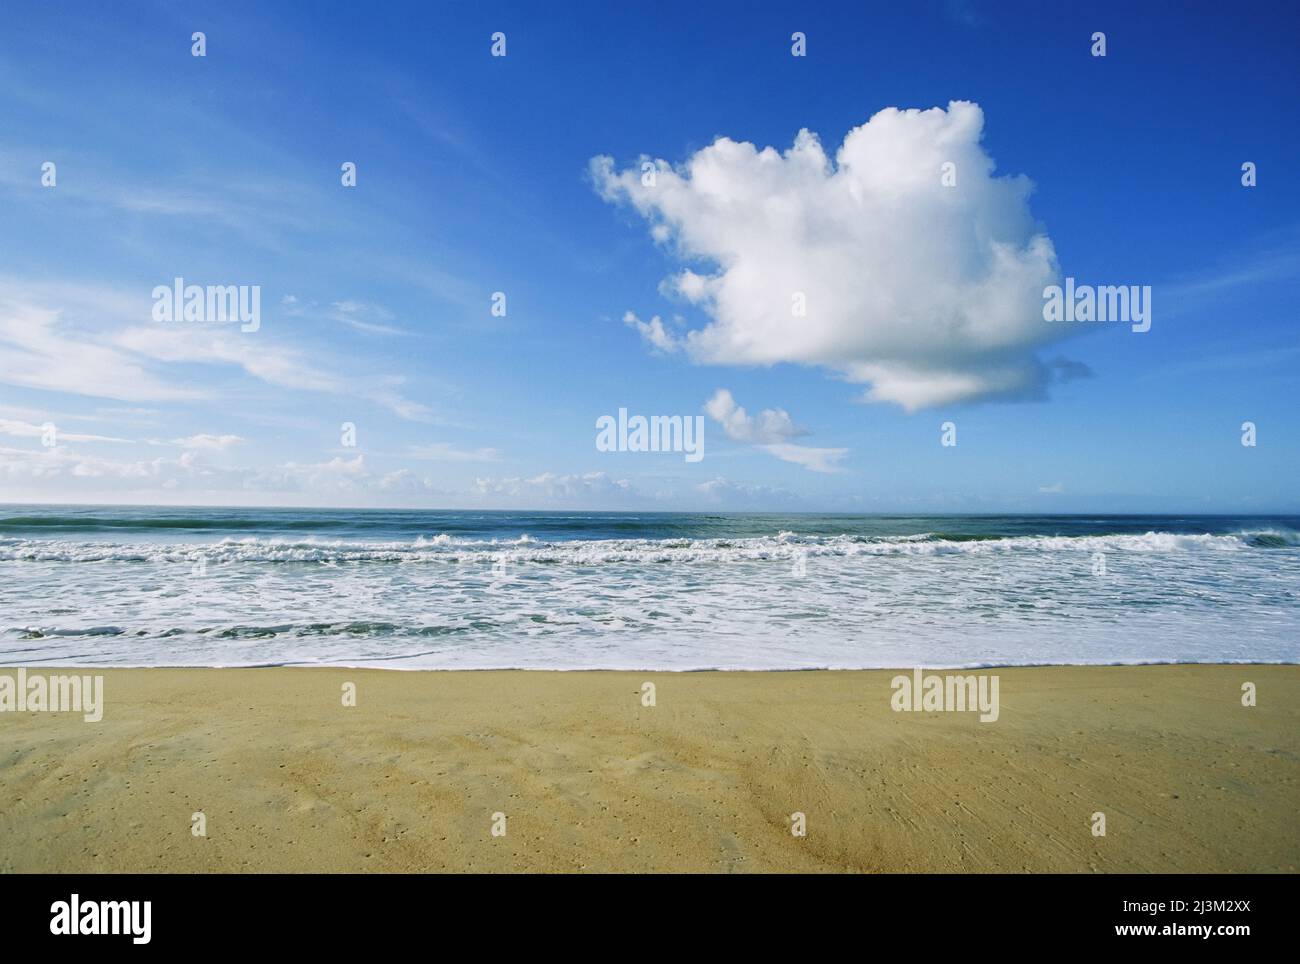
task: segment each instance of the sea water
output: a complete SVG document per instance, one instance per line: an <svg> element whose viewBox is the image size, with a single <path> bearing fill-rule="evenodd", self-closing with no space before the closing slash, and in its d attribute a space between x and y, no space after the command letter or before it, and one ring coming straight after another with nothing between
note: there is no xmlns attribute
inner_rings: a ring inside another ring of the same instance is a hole
<svg viewBox="0 0 1300 964"><path fill-rule="evenodd" d="M1300 518L1195 516L914 516L246 509L0 506L0 665L172 666L345 665L408 668L790 669L1091 663L1300 661Z"/></svg>

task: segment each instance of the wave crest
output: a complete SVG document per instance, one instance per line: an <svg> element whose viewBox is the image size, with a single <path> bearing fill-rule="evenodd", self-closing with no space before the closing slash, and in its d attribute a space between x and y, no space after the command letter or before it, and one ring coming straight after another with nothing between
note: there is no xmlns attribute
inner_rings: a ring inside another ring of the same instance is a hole
<svg viewBox="0 0 1300 964"><path fill-rule="evenodd" d="M1049 552L1152 552L1274 550L1300 547L1300 537L1291 531L1263 530L1224 535L1155 532L1093 536L1002 536L976 537L938 533L888 537L867 537L859 535L806 536L784 531L775 536L721 539L617 539L546 542L522 534L516 539L488 540L453 537L446 533L398 543L310 539L279 539L251 536L206 543L133 544L0 538L0 561L34 562L197 563L312 563L329 565L365 562L410 563L521 563L591 565L613 563L738 562L791 559L798 555L840 557L918 555L988 555Z"/></svg>

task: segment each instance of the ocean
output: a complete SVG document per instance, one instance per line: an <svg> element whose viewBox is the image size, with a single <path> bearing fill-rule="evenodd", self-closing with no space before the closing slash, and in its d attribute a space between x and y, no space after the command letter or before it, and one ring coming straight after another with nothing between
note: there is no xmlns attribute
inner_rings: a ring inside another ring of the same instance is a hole
<svg viewBox="0 0 1300 964"><path fill-rule="evenodd" d="M341 665L415 669L490 668L687 670L985 666L989 665L1300 661L1300 517L741 514L438 511L0 506L0 665L169 666Z"/></svg>

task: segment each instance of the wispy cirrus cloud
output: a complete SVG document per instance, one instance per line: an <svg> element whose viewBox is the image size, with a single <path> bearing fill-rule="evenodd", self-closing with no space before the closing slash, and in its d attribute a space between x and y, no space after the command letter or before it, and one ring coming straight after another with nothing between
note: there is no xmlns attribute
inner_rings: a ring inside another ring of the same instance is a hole
<svg viewBox="0 0 1300 964"><path fill-rule="evenodd" d="M358 331L369 334L396 335L408 334L404 330L390 323L393 319L393 314L382 306L353 300L331 302L329 317Z"/></svg>
<svg viewBox="0 0 1300 964"><path fill-rule="evenodd" d="M171 439L137 439L69 431L62 428L53 419L38 423L0 417L0 434L22 438L45 438L50 436L49 430L53 428L53 447L70 443L84 443L97 442L132 445L139 444L219 451L244 443L245 439L237 435L202 433Z"/></svg>
<svg viewBox="0 0 1300 964"><path fill-rule="evenodd" d="M47 425L53 425L53 422L33 423L20 420L0 418L0 433L13 437L40 438L45 436ZM125 443L131 440L121 438L91 434L56 431L56 438L65 442L94 442Z"/></svg>
<svg viewBox="0 0 1300 964"><path fill-rule="evenodd" d="M391 323L394 318L394 314L382 305L350 299L334 301L324 306L313 300L304 301L292 294L286 294L280 300L281 309L286 315L294 317L305 317L316 314L365 334L392 335L408 335L408 331Z"/></svg>
<svg viewBox="0 0 1300 964"><path fill-rule="evenodd" d="M272 387L366 399L407 420L433 422L438 419L430 407L409 397L401 390L405 379L398 375L343 374L307 360L301 350L285 347L260 332L253 338L233 327L207 323L136 323L134 319L149 318L150 304L147 290L138 293L83 285L28 284L0 278L0 383L131 402L191 401L216 396L218 390L193 388L193 380L173 368L194 364L233 367Z"/></svg>
<svg viewBox="0 0 1300 964"><path fill-rule="evenodd" d="M61 310L34 304L18 302L0 292L0 382L23 387L127 401L161 402L202 398L206 392L162 379L152 371L145 361L124 348L96 340L95 334L70 324Z"/></svg>

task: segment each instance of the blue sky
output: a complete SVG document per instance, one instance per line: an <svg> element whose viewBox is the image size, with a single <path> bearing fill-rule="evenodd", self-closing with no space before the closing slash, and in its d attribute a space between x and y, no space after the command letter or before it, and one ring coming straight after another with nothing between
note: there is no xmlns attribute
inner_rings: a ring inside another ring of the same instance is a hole
<svg viewBox="0 0 1300 964"><path fill-rule="evenodd" d="M1300 430L1296 424L1300 250L1297 11L1293 4L1181 4L1177 14L1127 5L968 2L900 4L513 4L58 4L11 18L0 44L0 501L468 507L690 508L897 511L1300 512ZM1116 323L1060 325L1034 317L1044 278L1152 287L1151 330ZM261 327L153 321L151 291L180 275L190 284L261 285ZM596 418L618 411L705 417L705 456L596 450ZM798 284L808 288L809 316L785 320L772 306ZM787 155L802 129L818 136L825 167ZM941 186L935 160L960 155L955 187ZM643 156L665 175L649 193L637 187ZM657 348L624 318L662 321ZM836 152L856 128L856 165L840 168ZM342 162L357 164L357 187L340 184ZM206 57L191 56L192 32L206 33ZM491 57L492 32L506 34L506 57ZM1106 57L1091 56L1093 32L1106 32ZM1241 445L1242 422L1257 424L1257 445ZM939 444L945 421L957 425L957 446ZM793 32L806 34L807 56L791 56ZM1245 161L1257 165L1258 186L1241 185ZM40 183L45 161L56 163L56 187ZM342 423L356 425L356 446L342 445ZM688 271L705 294L672 284ZM490 312L496 291L506 293L505 317Z"/></svg>

